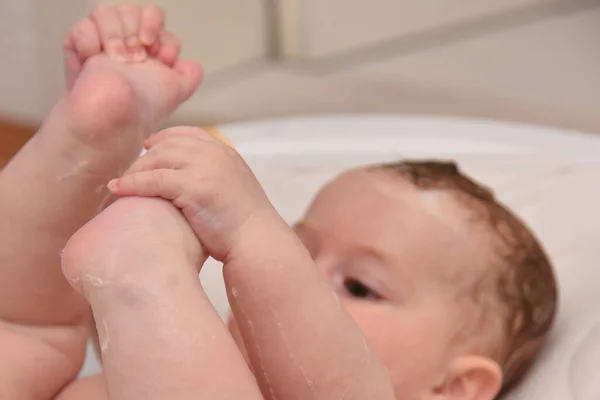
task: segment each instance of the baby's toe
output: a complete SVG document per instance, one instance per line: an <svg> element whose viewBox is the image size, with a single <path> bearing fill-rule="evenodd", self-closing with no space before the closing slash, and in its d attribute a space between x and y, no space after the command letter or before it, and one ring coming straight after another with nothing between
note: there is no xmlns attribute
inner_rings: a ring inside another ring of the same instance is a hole
<svg viewBox="0 0 600 400"><path fill-rule="evenodd" d="M91 15L91 20L96 24L102 45L105 51L109 56L122 61L126 61L128 57L125 45L123 24L117 10L114 6L100 5L95 8Z"/></svg>
<svg viewBox="0 0 600 400"><path fill-rule="evenodd" d="M158 59L165 64L169 66L175 65L179 56L181 47L180 41L178 37L171 33L166 31L161 31L159 39L160 44L160 48L156 57Z"/></svg>
<svg viewBox="0 0 600 400"><path fill-rule="evenodd" d="M139 33L138 37L143 45L149 47L153 46L158 40L160 32L163 30L165 21L164 12L161 8L155 5L147 5L142 8L141 12Z"/></svg>
<svg viewBox="0 0 600 400"><path fill-rule="evenodd" d="M83 62L89 58L101 52L101 48L100 37L96 26L92 20L88 18L85 18L77 23L68 34L65 43L66 47L67 47L78 55L80 62Z"/></svg>
<svg viewBox="0 0 600 400"><path fill-rule="evenodd" d="M133 61L142 61L146 59L147 54L138 37L138 34L140 30L141 12L140 7L132 3L122 3L117 6L117 10L122 23L124 38L125 36L125 44L130 57Z"/></svg>

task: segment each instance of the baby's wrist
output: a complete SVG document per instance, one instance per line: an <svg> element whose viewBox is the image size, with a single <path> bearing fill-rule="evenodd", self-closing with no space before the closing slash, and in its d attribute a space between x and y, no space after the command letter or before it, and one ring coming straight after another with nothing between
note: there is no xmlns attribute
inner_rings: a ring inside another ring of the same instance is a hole
<svg viewBox="0 0 600 400"><path fill-rule="evenodd" d="M247 264L252 264L252 260L266 256L266 249L275 251L288 242L294 240L295 235L289 226L273 208L269 208L262 210L258 210L250 215L237 231L231 243L230 250L225 260L225 264L235 263L239 262Z"/></svg>

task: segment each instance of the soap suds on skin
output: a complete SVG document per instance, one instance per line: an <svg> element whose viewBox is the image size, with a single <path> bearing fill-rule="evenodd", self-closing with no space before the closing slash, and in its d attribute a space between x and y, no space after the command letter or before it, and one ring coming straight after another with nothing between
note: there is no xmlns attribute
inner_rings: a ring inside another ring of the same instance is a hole
<svg viewBox="0 0 600 400"><path fill-rule="evenodd" d="M102 287L107 286L111 282L100 279L102 278L95 277L91 275L85 275L82 281L89 283L93 286L96 287Z"/></svg>
<svg viewBox="0 0 600 400"><path fill-rule="evenodd" d="M341 303L339 296L334 292L332 292L333 297L335 302L336 302L337 305L341 307L342 306Z"/></svg>
<svg viewBox="0 0 600 400"><path fill-rule="evenodd" d="M98 214L103 211L106 207L107 203L111 200L113 196L111 192L108 192L103 198L100 202L96 210L96 214ZM103 189L106 186L102 186Z"/></svg>
<svg viewBox="0 0 600 400"><path fill-rule="evenodd" d="M196 214L196 218L201 220L202 222L213 230L220 230L222 224L220 220L219 216L209 211L205 208L201 208Z"/></svg>
<svg viewBox="0 0 600 400"><path fill-rule="evenodd" d="M276 325L283 344L288 354L290 360L298 369L303 378L310 390L314 397L315 393L314 382L308 377L304 368L302 364L298 362L297 358L293 353L288 343L284 333L282 325L277 314L273 308L269 307L268 309L272 315Z"/></svg>
<svg viewBox="0 0 600 400"><path fill-rule="evenodd" d="M100 348L102 354L103 354L108 350L110 341L110 333L108 324L106 321L102 321L102 323L104 331L102 337L101 335Z"/></svg>
<svg viewBox="0 0 600 400"><path fill-rule="evenodd" d="M255 338L255 331L254 326L251 320L250 320L240 304L237 304L237 308L241 315L247 323L250 329L250 342L254 345L259 363L259 367L266 383L269 391L270 396L272 400L277 400L271 383L267 373L264 366L264 361L262 360L260 347L258 343ZM232 288L232 296L235 289Z"/></svg>
<svg viewBox="0 0 600 400"><path fill-rule="evenodd" d="M63 174L58 175L57 178L58 181L62 181L69 178L79 175L89 163L87 160L83 160L78 163L74 166L67 172Z"/></svg>
<svg viewBox="0 0 600 400"><path fill-rule="evenodd" d="M113 282L105 280L88 274L83 276L84 277L67 278L70 284L74 287L83 282L88 283L92 286L96 288L102 288L108 286Z"/></svg>

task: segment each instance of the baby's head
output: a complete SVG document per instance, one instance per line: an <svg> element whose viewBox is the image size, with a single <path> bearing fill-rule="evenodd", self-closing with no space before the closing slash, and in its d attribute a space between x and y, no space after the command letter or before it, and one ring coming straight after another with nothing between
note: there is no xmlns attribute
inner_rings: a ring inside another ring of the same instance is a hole
<svg viewBox="0 0 600 400"><path fill-rule="evenodd" d="M317 196L296 230L318 266L332 284L347 309L363 330L370 344L387 367L400 398L415 399L491 400L499 391L508 389L521 378L539 350L553 322L557 304L557 290L551 266L542 248L523 223L497 202L491 192L460 173L454 163L418 162L403 162L356 169L341 175L326 186Z"/></svg>

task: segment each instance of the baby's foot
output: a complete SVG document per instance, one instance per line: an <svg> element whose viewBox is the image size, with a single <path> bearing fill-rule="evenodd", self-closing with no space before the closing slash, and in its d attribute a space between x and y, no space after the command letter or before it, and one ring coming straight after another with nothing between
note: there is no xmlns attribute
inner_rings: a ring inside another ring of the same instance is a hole
<svg viewBox="0 0 600 400"><path fill-rule="evenodd" d="M114 6L99 6L86 18L80 21L65 38L65 62L68 92L64 100L63 116L67 127L75 137L94 148L116 152L124 151L123 147L140 147L143 139L152 133L160 123L196 90L201 78L201 71L197 63L178 61L180 45L177 38L163 29L164 19L162 11L156 6L138 6L127 3Z"/></svg>
<svg viewBox="0 0 600 400"><path fill-rule="evenodd" d="M115 290L120 287L126 290L134 286L143 285L145 280L155 279L159 284L167 283L169 277L182 275L181 266L189 269L182 274L197 277L199 267L206 258L199 242L180 211L166 200L129 197L119 200L110 206L76 232L69 240L63 252L62 259L63 272L69 282L79 291L88 295L90 290L101 288L109 289L113 285Z"/></svg>
<svg viewBox="0 0 600 400"><path fill-rule="evenodd" d="M69 241L63 253L63 271L69 282L86 296L91 305L98 330L104 370L109 393L117 398L146 399L205 399L208 392L211 399L260 399L258 389L239 351L218 315L206 297L198 279L198 268L205 258L195 235L181 214L171 203L158 199L129 197L120 199L79 230Z"/></svg>
<svg viewBox="0 0 600 400"><path fill-rule="evenodd" d="M57 325L85 319L87 304L69 287L59 268L59 253L73 233L105 207L111 198L106 186L109 180L120 176L138 156L143 147L143 139L154 131L159 123L195 90L200 80L200 69L196 64L177 61L179 48L176 38L164 31L162 13L158 8L122 5L100 7L71 31L66 39L65 48L68 82L67 92L47 118L40 130L0 173L0 209L4 212L0 222L0 235L3 239L0 250L0 317L20 323L38 325Z"/></svg>

